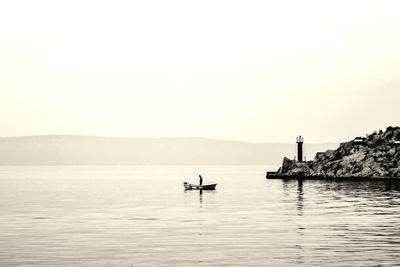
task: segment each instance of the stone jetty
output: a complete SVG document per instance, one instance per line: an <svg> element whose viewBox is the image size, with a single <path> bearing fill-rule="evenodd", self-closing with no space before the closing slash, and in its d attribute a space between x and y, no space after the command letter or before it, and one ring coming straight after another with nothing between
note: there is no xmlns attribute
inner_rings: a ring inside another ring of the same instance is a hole
<svg viewBox="0 0 400 267"><path fill-rule="evenodd" d="M400 127L389 127L384 131L375 132L364 137L358 137L349 142L341 143L339 147L335 150L329 150L317 153L315 159L311 161L302 162L285 158L282 165L277 172L267 173L267 178L312 178L326 179L333 178L400 178Z"/></svg>

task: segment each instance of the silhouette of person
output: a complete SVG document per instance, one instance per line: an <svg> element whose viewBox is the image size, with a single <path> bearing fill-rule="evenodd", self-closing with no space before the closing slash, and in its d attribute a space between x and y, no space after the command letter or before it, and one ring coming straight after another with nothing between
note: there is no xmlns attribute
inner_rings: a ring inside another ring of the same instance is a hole
<svg viewBox="0 0 400 267"><path fill-rule="evenodd" d="M202 176L200 175L199 174L200 182L199 180L199 185L202 186L203 180Z"/></svg>

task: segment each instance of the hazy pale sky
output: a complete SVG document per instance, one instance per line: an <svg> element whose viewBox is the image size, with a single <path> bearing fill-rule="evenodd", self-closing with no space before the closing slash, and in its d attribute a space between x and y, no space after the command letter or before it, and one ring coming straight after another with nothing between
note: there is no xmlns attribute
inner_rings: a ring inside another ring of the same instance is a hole
<svg viewBox="0 0 400 267"><path fill-rule="evenodd" d="M188 1L70 1L14 1L0 2L0 136L11 136L49 134L73 134L136 137L173 137L190 136L240 140L254 142L293 142L297 134L303 134L308 142L340 141L392 125L400 125L400 1L232 1Z"/></svg>

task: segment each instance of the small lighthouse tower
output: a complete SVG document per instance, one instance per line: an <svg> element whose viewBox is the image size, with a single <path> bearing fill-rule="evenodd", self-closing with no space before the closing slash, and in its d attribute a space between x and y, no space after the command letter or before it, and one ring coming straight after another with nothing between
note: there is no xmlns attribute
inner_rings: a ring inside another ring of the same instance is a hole
<svg viewBox="0 0 400 267"><path fill-rule="evenodd" d="M300 134L300 136L296 138L297 146L298 144L298 149L297 158L299 162L303 162L303 147L304 139Z"/></svg>

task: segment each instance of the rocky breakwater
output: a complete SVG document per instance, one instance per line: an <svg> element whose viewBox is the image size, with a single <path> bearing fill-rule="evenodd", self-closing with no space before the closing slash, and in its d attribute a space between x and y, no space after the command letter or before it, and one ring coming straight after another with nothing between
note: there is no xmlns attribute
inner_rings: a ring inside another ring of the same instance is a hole
<svg viewBox="0 0 400 267"><path fill-rule="evenodd" d="M400 178L400 127L389 127L384 131L375 132L365 137L358 137L349 142L343 143L335 150L317 153L314 160L306 162L300 162L284 158L282 166L274 175L283 177L303 177L338 178L343 177L364 178Z"/></svg>

